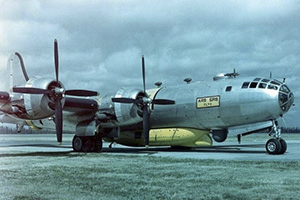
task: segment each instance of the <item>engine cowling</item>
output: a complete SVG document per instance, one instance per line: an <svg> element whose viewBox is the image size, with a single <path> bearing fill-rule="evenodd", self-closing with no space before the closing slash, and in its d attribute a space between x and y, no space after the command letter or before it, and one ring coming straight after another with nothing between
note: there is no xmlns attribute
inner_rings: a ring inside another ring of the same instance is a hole
<svg viewBox="0 0 300 200"><path fill-rule="evenodd" d="M54 110L54 104L51 95L33 94L24 94L24 104L26 112L30 119L39 119L49 117L53 115L54 115L55 111ZM39 78L35 77L31 79L26 83L25 87L30 87L44 89L49 89L57 85L56 81L50 78ZM63 87L61 83L59 83L60 87ZM64 100L63 99L62 104L64 104Z"/></svg>
<svg viewBox="0 0 300 200"><path fill-rule="evenodd" d="M142 121L142 110L136 104L128 103L114 103L115 114L118 122L120 126L133 124L138 123ZM116 93L115 98L121 98L123 97L128 98L137 99L141 98L145 96L142 90L136 89L126 89L122 88Z"/></svg>

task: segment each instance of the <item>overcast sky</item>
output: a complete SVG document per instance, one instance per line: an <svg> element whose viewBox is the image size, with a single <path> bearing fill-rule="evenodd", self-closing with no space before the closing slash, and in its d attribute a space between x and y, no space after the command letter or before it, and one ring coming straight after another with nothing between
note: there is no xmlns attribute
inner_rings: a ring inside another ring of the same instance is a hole
<svg viewBox="0 0 300 200"><path fill-rule="evenodd" d="M300 126L299 118L300 104L300 5L299 1L257 0L214 0L200 1L172 0L167 1L157 0L130 1L114 0L101 1L55 0L48 1L36 0L0 0L0 70L6 67L7 59L14 51L22 53L29 76L44 75L54 77L53 54L53 40L58 38L60 59L60 79L68 90L78 88L96 90L103 94L109 92L115 92L122 86L132 86L141 87L141 55L145 55L146 62L147 88L151 88L155 82L162 81L165 86L183 84L183 78L190 77L195 81L211 80L214 75L223 72L231 72L234 68L244 77L249 76L268 77L271 70L274 78L281 80L286 77L286 82L293 91L297 99L296 104L286 116L285 120L288 125Z"/></svg>

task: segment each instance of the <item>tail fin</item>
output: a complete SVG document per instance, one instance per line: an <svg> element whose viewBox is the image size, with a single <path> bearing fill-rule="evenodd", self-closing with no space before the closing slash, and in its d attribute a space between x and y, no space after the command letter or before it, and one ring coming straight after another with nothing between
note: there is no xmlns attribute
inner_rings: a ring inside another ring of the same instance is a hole
<svg viewBox="0 0 300 200"><path fill-rule="evenodd" d="M11 55L7 63L6 69L0 72L1 83L0 90L3 91L12 91L12 88L15 86L24 86L29 79L29 78L26 71L23 60L21 56L17 51L16 53Z"/></svg>
<svg viewBox="0 0 300 200"><path fill-rule="evenodd" d="M15 54L19 59L20 63L24 78L25 78L26 82L30 79L29 78L25 68L24 62L22 56L17 52L15 52Z"/></svg>

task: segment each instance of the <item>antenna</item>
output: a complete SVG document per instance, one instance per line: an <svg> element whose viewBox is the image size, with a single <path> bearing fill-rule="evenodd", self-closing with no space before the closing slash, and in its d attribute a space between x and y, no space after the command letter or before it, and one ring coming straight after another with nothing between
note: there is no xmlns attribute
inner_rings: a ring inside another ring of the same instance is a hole
<svg viewBox="0 0 300 200"><path fill-rule="evenodd" d="M162 83L163 82L156 82L155 84L159 89L161 87Z"/></svg>
<svg viewBox="0 0 300 200"><path fill-rule="evenodd" d="M272 72L270 72L270 79L272 79Z"/></svg>
<svg viewBox="0 0 300 200"><path fill-rule="evenodd" d="M188 84L193 80L190 78L185 78L184 81Z"/></svg>

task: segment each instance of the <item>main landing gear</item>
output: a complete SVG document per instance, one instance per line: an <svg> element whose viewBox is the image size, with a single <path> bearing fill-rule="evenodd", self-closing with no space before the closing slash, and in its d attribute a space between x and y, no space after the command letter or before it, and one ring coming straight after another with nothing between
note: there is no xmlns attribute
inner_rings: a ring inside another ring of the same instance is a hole
<svg viewBox="0 0 300 200"><path fill-rule="evenodd" d="M281 129L278 128L278 124L276 120L273 124L272 130L271 131L269 135L274 137L270 139L269 139L266 144L266 151L270 154L283 154L285 153L287 149L287 145L286 141L281 138Z"/></svg>
<svg viewBox="0 0 300 200"><path fill-rule="evenodd" d="M77 152L101 152L102 150L102 145L103 145L101 136L96 135L94 136L76 136L76 134L73 138L72 145L74 151Z"/></svg>

